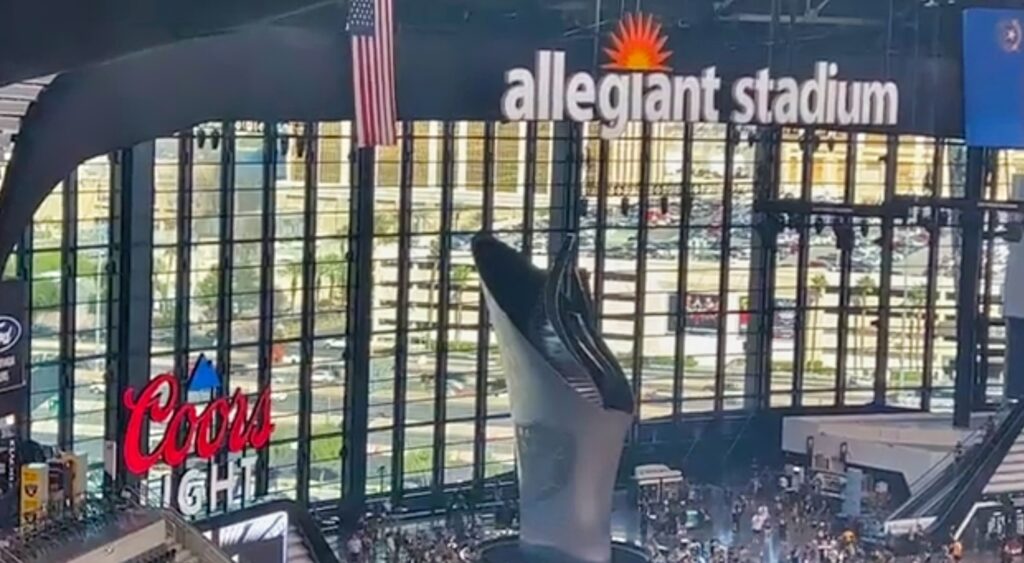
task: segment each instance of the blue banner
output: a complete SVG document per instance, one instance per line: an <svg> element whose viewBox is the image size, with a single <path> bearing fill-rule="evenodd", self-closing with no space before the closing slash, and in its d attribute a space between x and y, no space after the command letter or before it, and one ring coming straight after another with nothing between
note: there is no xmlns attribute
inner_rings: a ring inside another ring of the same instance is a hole
<svg viewBox="0 0 1024 563"><path fill-rule="evenodd" d="M963 30L963 68L966 141L971 146L1002 148L1024 148L1024 10L969 9L964 11Z"/></svg>

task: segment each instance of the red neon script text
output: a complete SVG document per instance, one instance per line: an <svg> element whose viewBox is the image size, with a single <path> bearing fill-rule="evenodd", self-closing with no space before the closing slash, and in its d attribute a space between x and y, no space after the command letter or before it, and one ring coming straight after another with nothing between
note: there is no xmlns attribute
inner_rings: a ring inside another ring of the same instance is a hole
<svg viewBox="0 0 1024 563"><path fill-rule="evenodd" d="M211 459L226 447L228 452L242 452L246 447L258 449L268 445L274 426L271 419L270 388L266 389L260 394L250 414L247 396L238 388L230 398L222 397L210 403L201 414L193 404L180 404L181 384L173 374L162 374L152 379L136 396L130 388L124 393L123 401L130 414L124 438L124 454L127 470L134 474L143 474L160 462L173 467L180 466L193 451L200 459ZM146 452L144 433L147 424L166 424L165 436L151 452Z"/></svg>

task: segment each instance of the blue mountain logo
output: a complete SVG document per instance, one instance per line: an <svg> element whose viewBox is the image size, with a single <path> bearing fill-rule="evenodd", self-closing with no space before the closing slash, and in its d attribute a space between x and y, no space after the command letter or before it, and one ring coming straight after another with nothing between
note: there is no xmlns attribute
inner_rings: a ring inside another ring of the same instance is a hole
<svg viewBox="0 0 1024 563"><path fill-rule="evenodd" d="M193 392L216 390L221 389L221 381L214 364L203 355L200 355L196 362L189 380L188 391Z"/></svg>

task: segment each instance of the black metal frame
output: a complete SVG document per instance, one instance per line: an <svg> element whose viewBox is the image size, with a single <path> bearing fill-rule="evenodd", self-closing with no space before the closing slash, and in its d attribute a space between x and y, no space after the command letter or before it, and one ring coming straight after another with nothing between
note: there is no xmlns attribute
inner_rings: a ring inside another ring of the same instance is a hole
<svg viewBox="0 0 1024 563"><path fill-rule="evenodd" d="M395 377L392 440L392 457L391 482L392 498L396 503L401 499L404 488L404 463L406 420L406 398L408 378L409 340L410 274L413 207L413 150L414 128L411 122L402 123L399 216L398 288L397 331L395 349Z"/></svg>
<svg viewBox="0 0 1024 563"><path fill-rule="evenodd" d="M304 148L304 208L305 220L303 226L302 305L300 333L299 402L299 413L313 413L312 383L312 363L315 350L314 339L315 335L316 287L316 244L318 200L317 196L319 147L317 142L318 134L318 124L308 121L304 126L303 135L297 140ZM309 483L311 474L312 452L312 431L311 416L298 416L297 479L299 483ZM303 504L309 502L309 486L299 486L295 496Z"/></svg>
<svg viewBox="0 0 1024 563"><path fill-rule="evenodd" d="M449 308L451 297L451 236L453 221L454 159L454 125L446 121L443 125L441 195L441 231L438 261L439 274L438 278L436 364L434 384L434 421L432 470L431 489L436 494L440 493L444 486L444 479L446 444L448 367Z"/></svg>
<svg viewBox="0 0 1024 563"><path fill-rule="evenodd" d="M725 382L727 365L728 317L730 313L729 301L731 266L732 216L733 212L734 172L735 149L739 141L739 134L735 125L729 124L725 130L725 152L721 214L721 227L718 295L716 364L714 388L714 412L723 411L726 392Z"/></svg>
<svg viewBox="0 0 1024 563"><path fill-rule="evenodd" d="M773 223L780 212L794 215L803 245L798 265L799 292L792 404L798 408L804 390L805 335L811 216L832 215L835 226L854 228L854 218L881 217L884 245L891 248L894 228L905 206L924 207L933 219L929 246L922 407L930 407L938 293L939 229L934 219L940 210L959 209L963 232L979 237L985 223L970 221L985 212L979 186L991 181L984 155L971 151L968 197L958 200L940 198L944 145L935 140L933 197L908 203L896 196L898 138L888 137L885 173L885 201L879 206L854 206L858 138L848 135L843 205L811 203L816 135L809 131L802 140L801 200L778 200L781 131L762 127L757 135L758 150L753 219L760 245L751 259L751 310L758 315L758 336L747 339L748 385L744 394L760 410L770 406L776 263ZM366 489L368 405L372 329L375 181L375 152L357 150L351 167L349 276L344 449L339 462L346 501L353 508L362 506ZM448 412L447 398L448 340L456 177L456 124L444 122L441 141L441 227L439 235L437 302L437 349L434 386L433 459L429 496L435 497L461 484L445 482ZM413 495L404 486L410 306L415 136L412 122L403 126L399 196L399 248L395 386L394 391L390 498L399 503ZM317 229L319 153L317 123L306 123L300 142L305 146L303 269L297 474L301 483L310 481L311 443L312 378L315 338ZM667 312L677 320L673 340L672 421L682 421L687 379L685 361L695 134L692 123L684 126L682 176L679 183L678 276L674 287L677 309ZM177 291L174 363L178 378L188 377L190 286L192 252L193 136L187 132L178 139ZM110 326L115 330L107 357L113 362L107 400L115 412L108 416L108 439L123 423L118 394L131 382L121 361L127 349L129 284L150 272L130 271L130 231L112 221L112 274ZM235 186L235 124L225 121L220 176L220 252L217 359L226 376L230 372ZM265 124L264 143L259 375L260 390L269 385L272 360L275 190L280 137L273 124ZM643 411L643 351L646 316L652 175L653 136L649 124L640 138L639 215L637 226L632 366L638 407ZM735 126L725 127L725 172L721 182L722 244L717 276L719 302L713 406L715 415L726 413L726 345L732 268L729 264L735 151L739 140ZM486 475L487 423L504 416L488 412L490 340L486 308L480 307L477 331L476 380L473 416L473 482L479 489ZM555 128L557 180L565 183L552 205L562 233L578 230L575 203L580 199L581 130ZM597 225L593 283L599 320L604 296L609 198L610 142L597 141ZM523 253L532 254L538 181L538 124L526 125ZM61 332L60 445L72 447L74 330ZM883 261L874 395L876 407L885 404L888 351L887 289L892 285L892 258ZM496 187L496 124L486 123L483 130L482 228L494 230ZM839 357L847 352L853 290L850 249L842 249L837 336ZM66 228L61 245L64 268L62 326L74 326L76 242L74 229ZM961 340L957 403L970 405L978 386L977 344ZM119 153L112 169L112 219L131 206L131 153ZM977 330L979 296L960 301L958 320L962 330ZM837 406L847 402L847 365L841 361L836 366L834 395ZM76 221L73 177L64 194L63 223ZM20 252L19 274L31 280L30 231ZM260 452L260 492L269 490L269 451ZM972 239L964 237L964 271L970 271ZM310 500L308 487L300 484L295 495L302 503ZM958 423L962 423L966 406L958 409Z"/></svg>
<svg viewBox="0 0 1024 563"><path fill-rule="evenodd" d="M648 123L644 123L641 129L640 152L639 201L638 214L633 326L632 372L633 376L631 381L634 399L634 412L641 413L642 403L643 355L644 357L647 285L647 257L649 240L650 180L650 170L652 126Z"/></svg>
<svg viewBox="0 0 1024 563"><path fill-rule="evenodd" d="M75 345L76 307L62 306L60 313L60 323L65 329L60 332L59 343L59 374L60 388L58 394L58 446L70 451L73 447L73 434L75 370L75 360L77 353ZM62 256L61 303L77 303L76 295L77 257L77 229L64 228L62 233L61 252ZM77 171L64 180L62 196L63 204L62 209L63 215L62 220L65 225L73 225L77 216L77 204L78 186ZM116 171L116 167L112 167L112 176Z"/></svg>
<svg viewBox="0 0 1024 563"><path fill-rule="evenodd" d="M837 331L837 359L835 405L845 405L847 386L847 353L849 346L849 322L852 297L852 236L849 247L845 245L840 250L840 276L839 311ZM851 205L855 202L856 176L856 165L858 149L855 135L851 134L847 136L844 196L844 204ZM848 219L840 219L840 224L845 228L849 228L852 235L853 223Z"/></svg>
<svg viewBox="0 0 1024 563"><path fill-rule="evenodd" d="M682 407L684 383L684 366L682 361L686 356L685 328L687 316L689 245L690 222L693 202L692 184L693 142L694 129L692 124L687 124L684 128L682 174L679 193L680 217L677 251L677 264L679 272L676 287L676 307L674 311L669 311L669 315L674 315L676 332L674 350L676 360L673 370L673 387L672 416L674 420L679 420Z"/></svg>
<svg viewBox="0 0 1024 563"><path fill-rule="evenodd" d="M885 214L882 218L882 257L877 309L877 343L875 369L874 397L873 402L878 406L886 403L887 380L889 359L890 310L893 264L894 217ZM887 149L885 159L884 201L888 202L894 200L898 157L898 138L890 134L887 138Z"/></svg>

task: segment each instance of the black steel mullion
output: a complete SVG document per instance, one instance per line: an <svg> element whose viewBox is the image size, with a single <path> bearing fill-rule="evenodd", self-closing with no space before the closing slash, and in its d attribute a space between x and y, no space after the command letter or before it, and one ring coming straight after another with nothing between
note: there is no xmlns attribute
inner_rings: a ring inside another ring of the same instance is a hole
<svg viewBox="0 0 1024 563"><path fill-rule="evenodd" d="M396 318L397 330L395 348L395 371L392 443L392 496L396 502L401 498L404 488L404 469L407 387L409 352L410 295L413 198L414 127L411 121L402 122L399 216L399 232L397 305Z"/></svg>
<svg viewBox="0 0 1024 563"><path fill-rule="evenodd" d="M304 150L304 206L302 284L302 302L300 326L300 360L298 380L299 408L297 471L298 486L297 499L300 504L308 503L310 494L311 469L313 400L311 373L315 351L315 333L317 257L317 221L318 203L317 196L319 155L318 126L317 122L305 122L303 135L298 141Z"/></svg>
<svg viewBox="0 0 1024 563"><path fill-rule="evenodd" d="M265 121L263 138L261 240L261 252L259 309L260 313L259 324L257 385L260 393L269 386L271 380L274 314L274 277L275 255L276 177L278 146L277 123ZM266 495L269 484L269 448L264 448L257 453L256 480L256 496Z"/></svg>
<svg viewBox="0 0 1024 563"><path fill-rule="evenodd" d="M526 144L524 170L523 198L523 223L524 227L522 243L523 253L528 257L532 258L533 254L534 222L534 213L536 202L537 180L537 162L538 126L536 122L528 122L526 128Z"/></svg>
<svg viewBox="0 0 1024 563"><path fill-rule="evenodd" d="M488 411L487 399L489 395L490 323L482 285L478 294L478 312L476 402L475 411L473 483L478 487L482 487L486 474L487 419ZM495 152L495 125L492 121L485 124L484 141L483 168L484 172L483 189L482 230L489 233L493 230L495 189L494 184Z"/></svg>
<svg viewBox="0 0 1024 563"><path fill-rule="evenodd" d="M599 332L603 326L604 295L608 214L609 164L610 142L600 138L599 147L597 209L595 241L595 257L593 283L594 316Z"/></svg>
<svg viewBox="0 0 1024 563"><path fill-rule="evenodd" d="M234 268L234 231L233 226L235 191L235 141L234 122L221 122L221 143L219 187L220 191L220 205L219 230L221 235L218 247L219 256L217 309L218 313L216 332L216 361L223 385L214 393L218 396L228 396L231 392L231 326L233 293L232 289L232 276ZM224 451L218 453L215 459L209 462L211 471L228 471L224 468L228 461L228 452Z"/></svg>
<svg viewBox="0 0 1024 563"><path fill-rule="evenodd" d="M345 395L344 442L342 456L343 486L346 501L353 510L360 513L365 503L367 460L369 388L368 382L372 328L373 258L374 234L375 162L376 154L373 148L361 148L352 151L349 236L354 248L346 255L349 271L347 294L348 298Z"/></svg>
<svg viewBox="0 0 1024 563"><path fill-rule="evenodd" d="M19 278L25 282L26 292L26 305L28 309L23 338L29 339L30 345L34 337L32 329L32 317L35 312L34 305L33 263L34 255L34 235L35 217L33 217L24 231L17 249L17 273ZM36 389L32 381L32 371L35 363L32 358L30 352L27 365L24 375L28 391L24 395L24 400L19 414L22 418L17 421L20 438L31 439L32 400L31 395ZM108 326L117 327L113 322L115 314L112 307L108 309ZM114 433L113 425L108 424L105 433L108 438L113 438L120 433ZM113 242L115 231L111 223L111 239ZM108 342L108 349L115 344L112 337ZM124 409L117 408L118 414ZM108 388L108 398L111 393ZM112 355L108 353L108 359Z"/></svg>
<svg viewBox="0 0 1024 563"><path fill-rule="evenodd" d="M435 401L433 448L432 487L436 493L444 487L444 479L447 406L446 402L448 357L448 340L451 279L451 238L453 219L454 145L454 124L446 121L443 125L443 134L440 244L438 262L438 309L437 344L434 397ZM528 212L527 218L533 214Z"/></svg>
<svg viewBox="0 0 1024 563"><path fill-rule="evenodd" d="M878 296L877 340L873 404L882 405L886 402L889 344L893 258L892 254L894 230L894 218L889 214L882 216L882 258ZM885 169L884 203L892 202L895 195L895 189L898 159L898 137L890 134L887 138L887 150L885 158Z"/></svg>
<svg viewBox="0 0 1024 563"><path fill-rule="evenodd" d="M851 280L852 268L852 245L840 248L840 280L837 329L837 353L836 386L835 405L840 406L844 405L847 388L847 370L850 306L852 298ZM843 202L848 205L852 205L855 199L857 180L856 176L858 152L856 134L850 133L847 137L844 195ZM848 233L852 234L853 225L850 218L843 217L835 219Z"/></svg>
<svg viewBox="0 0 1024 563"><path fill-rule="evenodd" d="M726 125L725 156L721 214L721 256L719 262L719 281L717 325L714 411L723 411L724 405L728 330L727 332L729 306L728 302L730 286L729 281L731 273L731 237L734 179L733 166L738 133L733 125Z"/></svg>
<svg viewBox="0 0 1024 563"><path fill-rule="evenodd" d="M806 348L806 338L809 298L808 285L810 216L800 216L798 228L799 243L798 248L797 281L797 307L795 323L794 347L792 406L801 406L803 398ZM816 133L809 129L804 131L801 141L802 156L801 179L801 201L808 202L812 199L813 177L813 158Z"/></svg>
<svg viewBox="0 0 1024 563"><path fill-rule="evenodd" d="M755 193L754 207L760 227L756 234L760 246L753 255L759 257L759 272L751 271L752 279L755 274L760 276L760 283L754 286L761 295L755 311L759 318L757 323L755 365L752 370L753 377L757 377L757 405L763 409L771 408L772 390L772 354L774 343L774 329L776 309L777 242L779 225L777 216L766 214L758 209L766 202L773 200L778 196L780 170L781 130L777 128L762 128L759 133L757 170L756 174L758 181Z"/></svg>
<svg viewBox="0 0 1024 563"><path fill-rule="evenodd" d="M938 296L938 275L941 247L941 228L938 221L939 206L933 204L930 208L930 220L928 224L929 236L929 251L926 276L926 292L924 336L925 340L923 350L924 356L922 378L921 408L927 412L931 407L931 398L934 384L932 372L934 365L934 354L937 313L936 308ZM942 172L944 164L944 140L938 138L935 143L935 150L932 171L932 197L940 197L942 192Z"/></svg>
<svg viewBox="0 0 1024 563"><path fill-rule="evenodd" d="M649 232L650 163L652 127L649 123L644 123L641 128L640 151L640 174L638 218L633 322L632 385L635 404L634 411L639 416L642 403L642 387L646 309L647 255Z"/></svg>
<svg viewBox="0 0 1024 563"><path fill-rule="evenodd" d="M680 189L680 219L677 250L678 258L677 266L676 309L670 313L676 321L671 329L675 330L672 402L672 415L675 422L679 421L684 388L686 345L685 333L688 290L689 240L692 202L693 124L687 123L684 127L682 174Z"/></svg>
<svg viewBox="0 0 1024 563"><path fill-rule="evenodd" d="M189 314L191 299L191 284L190 280L191 268L192 224L194 170L194 137L190 130L179 137L178 170L178 200L177 231L178 229L176 276L176 292L177 296L175 317L174 372L176 378L184 384L188 377L190 339L189 332ZM173 479L172 484L173 494L177 494L177 486L185 470L184 466L172 468Z"/></svg>
<svg viewBox="0 0 1024 563"><path fill-rule="evenodd" d="M234 266L234 229L235 177L235 143L234 122L223 122L220 161L220 229L221 237L219 245L220 261L218 274L220 291L218 296L217 343L217 361L223 384L219 392L224 395L230 393L231 385L230 377L231 369L230 351L231 347L232 287L232 277Z"/></svg>
<svg viewBox="0 0 1024 563"><path fill-rule="evenodd" d="M61 253L62 274L61 285L59 348L59 373L60 387L58 395L58 444L61 449L71 451L74 446L73 426L74 410L75 361L77 354L75 345L76 323L77 231L77 201L78 185L77 172L73 172L65 179L62 195L63 205Z"/></svg>
<svg viewBox="0 0 1024 563"><path fill-rule="evenodd" d="M573 268L579 268L579 261L581 217L580 213L583 199L583 147L584 127L580 124L571 124L566 127L565 133L567 137L563 142L567 144L568 149L564 154L564 158L555 162L566 167L567 172L564 176L566 183L563 189L565 196L559 203L564 206L562 210L563 224L566 232L561 234L563 240L566 233L570 233L576 237L576 243L572 258Z"/></svg>
<svg viewBox="0 0 1024 563"><path fill-rule="evenodd" d="M977 333L979 286L979 272L981 268L982 232L984 227L983 212L978 206L988 168L986 148L968 148L967 165L965 181L965 198L967 206L959 212L959 226L961 230L961 260L957 296L957 348L953 419L955 428L969 428L974 396L974 386L977 367Z"/></svg>
<svg viewBox="0 0 1024 563"><path fill-rule="evenodd" d="M986 212L984 231L982 235L984 258L982 273L982 284L980 308L981 312L977 325L978 352L979 364L975 377L973 406L977 409L983 408L987 400L988 367L989 363L988 355L991 327L993 297L995 250L996 245L994 235L1000 226L998 212L991 210ZM989 154L986 178L989 198L994 200L998 182L999 169L997 160L999 152L993 151Z"/></svg>

